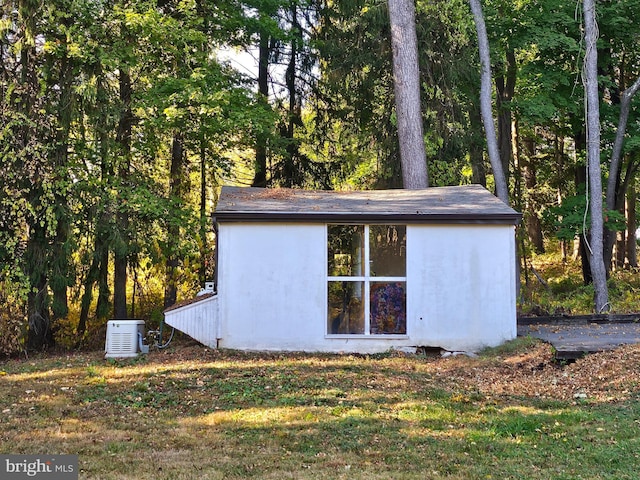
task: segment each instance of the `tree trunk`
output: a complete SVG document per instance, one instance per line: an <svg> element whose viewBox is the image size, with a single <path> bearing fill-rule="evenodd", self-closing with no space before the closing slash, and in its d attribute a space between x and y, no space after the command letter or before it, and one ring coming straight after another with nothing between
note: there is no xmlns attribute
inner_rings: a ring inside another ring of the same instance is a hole
<svg viewBox="0 0 640 480"><path fill-rule="evenodd" d="M98 282L98 296L96 306L96 317L100 319L106 318L109 314L111 309L110 299L111 295L109 288L109 251L107 246L104 242L104 239L101 239L102 247L99 251L101 256L100 263L100 268Z"/></svg>
<svg viewBox="0 0 640 480"><path fill-rule="evenodd" d="M99 256L97 252L97 239L94 242L94 251L91 264L88 271L83 287L84 291L81 298L81 306L78 324L76 330L76 337L75 348L79 347L86 330L90 306L93 296L93 289L95 284L99 277L100 267Z"/></svg>
<svg viewBox="0 0 640 480"><path fill-rule="evenodd" d="M270 36L264 31L260 33L259 46L258 69L258 90L260 101L268 102L269 93L268 82L268 71L270 52ZM262 132L258 131L256 136L255 159L255 171L252 186L257 187L267 187L267 136Z"/></svg>
<svg viewBox="0 0 640 480"><path fill-rule="evenodd" d="M607 208L611 210L615 209L616 201L616 191L619 182L622 158L622 150L630 109L632 99L640 88L640 77L638 77L632 86L622 92L620 103L620 111L616 135L610 161L609 175L607 184L606 201Z"/></svg>
<svg viewBox="0 0 640 480"><path fill-rule="evenodd" d="M564 176L564 137L559 137L557 132L554 137L554 156L556 172L559 174L557 178L562 179ZM561 240L560 243L561 253L563 262L566 262L568 257L569 241L565 240ZM563 184L563 180L561 180L556 188L556 193L557 207L561 206L563 198L562 196L564 191Z"/></svg>
<svg viewBox="0 0 640 480"><path fill-rule="evenodd" d="M594 297L596 313L602 313L608 306L608 293L606 269L603 256L604 248L603 204L602 197L603 191L602 184L600 158L600 121L597 58L597 29L595 0L583 0L583 7L586 50L583 70L587 111L587 164L589 180L588 185L591 220L590 231L590 264L595 293Z"/></svg>
<svg viewBox="0 0 640 480"><path fill-rule="evenodd" d="M470 110L472 129L473 125L477 125L478 132L476 135L476 128L473 129L469 150L470 159L472 170L472 183L483 185L486 189L486 171L484 157L484 147L485 143L480 126L482 121L482 117L479 109L475 103L471 107L471 112Z"/></svg>
<svg viewBox="0 0 640 480"><path fill-rule="evenodd" d="M581 268L584 286L592 283L593 279L591 274L591 270L589 258L589 249L586 245L586 240L589 236L589 229L578 235L577 241L574 241L573 258L576 259L579 255L581 262ZM583 165L576 165L574 172L574 180L577 191L581 191L582 187L587 188L587 167ZM584 132L580 132L574 137L575 147L576 151L582 151L586 149L586 145L584 136ZM561 198L558 202L561 203Z"/></svg>
<svg viewBox="0 0 640 480"><path fill-rule="evenodd" d="M114 264L114 319L125 319L128 317L127 308L126 292L127 282L127 256L120 253L115 255Z"/></svg>
<svg viewBox="0 0 640 480"><path fill-rule="evenodd" d="M114 247L114 319L127 319L127 267L129 252L129 221L126 212L120 210L117 215L118 239ZM130 170L131 142L133 118L131 107L132 84L130 76L127 70L123 68L120 72L119 79L121 110L117 133L117 142L120 148L120 162L119 169L120 189L128 189L128 179Z"/></svg>
<svg viewBox="0 0 640 480"><path fill-rule="evenodd" d="M615 262L612 267L617 271L623 269L625 265L626 251L626 229L621 231L616 232L615 253Z"/></svg>
<svg viewBox="0 0 640 480"><path fill-rule="evenodd" d="M390 23L393 60L395 103L398 126L398 138L404 188L411 189L426 188L429 184L423 133L420 93L419 64L418 59L417 38L415 26L415 9L413 0L388 0L388 6Z"/></svg>
<svg viewBox="0 0 640 480"><path fill-rule="evenodd" d="M27 343L28 349L39 350L54 344L53 334L51 327L48 305L49 299L47 284L46 261L47 240L45 227L36 222L29 230L29 237L25 254L31 289L28 295L27 303L28 321L29 327Z"/></svg>
<svg viewBox="0 0 640 480"><path fill-rule="evenodd" d="M109 268L109 248L107 242L110 219L104 208L102 214L96 219L94 227L94 236L92 260L83 285L84 291L81 298L81 307L79 319L76 331L76 341L74 347L79 349L87 328L90 307L93 297L93 290L97 283L98 289L98 296L95 315L99 319L107 318L110 309L109 298L108 272ZM109 166L107 125L104 116L100 115L97 120L96 127L96 132L101 158L101 176L103 181L111 181L113 174ZM102 77L98 74L98 99L106 100L102 95L106 94Z"/></svg>
<svg viewBox="0 0 640 480"><path fill-rule="evenodd" d="M37 217L43 207L42 200L44 198L42 180L48 159L39 157L33 147L34 139L45 132L38 131L38 121L39 117L36 113L39 91L39 82L37 73L35 40L37 36L36 19L38 15L39 5L33 1L19 0L17 7L18 19L16 37L22 39L19 46L19 77L12 97L20 114L29 121L22 121L17 129L16 147L19 151L25 175L23 185L30 207L36 214L28 219L26 246L24 254L25 272L29 279L30 289L27 300L28 331L26 348L39 350L54 344L53 333L50 326L48 280L49 260L48 252L49 240L47 236L47 225Z"/></svg>
<svg viewBox="0 0 640 480"><path fill-rule="evenodd" d="M180 227L174 222L170 222L167 231L168 256L166 262L166 273L164 303L165 308L175 304L177 300L177 270L181 260L178 255L178 251L180 239ZM185 158L182 135L177 132L173 135L170 174L170 196L181 203L184 197L185 181Z"/></svg>
<svg viewBox="0 0 640 480"><path fill-rule="evenodd" d="M638 267L636 251L637 244L636 233L637 228L636 217L636 197L635 182L631 182L627 189L627 196L626 200L627 208L627 240L626 249L627 265L633 268Z"/></svg>
<svg viewBox="0 0 640 480"><path fill-rule="evenodd" d="M481 67L481 76L480 103L487 144L487 148L490 161L493 172L497 195L505 204L509 205L509 194L505 174L503 169L497 140L492 112L492 102L491 98L492 92L490 53L488 38L481 5L479 0L469 0L470 7L473 14L475 24L478 38L478 44Z"/></svg>
<svg viewBox="0 0 640 480"><path fill-rule="evenodd" d="M509 185L510 167L513 154L512 147L512 120L511 103L515 90L517 72L515 54L513 49L508 49L506 53L506 71L496 78L496 90L497 92L496 103L498 115L498 141L501 164L507 185Z"/></svg>
<svg viewBox="0 0 640 480"><path fill-rule="evenodd" d="M620 96L620 110L617 129L611 156L609 170L609 175L607 183L606 198L606 203L607 209L612 210L619 208L621 206L625 193L621 183L622 150L630 111L631 101L640 88L640 77L635 80L632 86L623 91ZM612 250L616 237L616 233L605 229L604 252L605 267L609 268L611 264Z"/></svg>
<svg viewBox="0 0 640 480"><path fill-rule="evenodd" d="M207 215L207 153L206 144L203 132L203 137L200 142L200 150L199 154L200 160L200 200L199 204L200 222L200 235L199 252L200 258L199 281L202 288L207 280L207 259L210 249L208 240L209 224L209 219Z"/></svg>
<svg viewBox="0 0 640 480"><path fill-rule="evenodd" d="M542 230L541 222L537 212L537 203L535 199L535 194L537 187L537 174L533 158L535 154L535 143L532 138L528 138L523 141L527 151L526 160L522 162L526 193L525 213L524 218L528 238L536 253L541 254L545 252L544 241Z"/></svg>
<svg viewBox="0 0 640 480"><path fill-rule="evenodd" d="M56 218L57 222L55 239L49 252L51 265L50 284L53 295L52 310L52 323L58 319L67 317L69 311L67 289L74 283L69 270L70 258L69 237L71 228L69 216L68 198L61 191L56 191L55 198ZM72 91L73 71L70 61L66 54L66 36L59 40L65 50L65 55L60 59L59 92L59 102L57 112L58 127L56 133L56 146L54 152L54 159L55 177L62 185L68 181L68 148L72 117L73 99Z"/></svg>
<svg viewBox="0 0 640 480"><path fill-rule="evenodd" d="M590 257L585 235L580 235L578 245L578 251L581 258L581 268L583 277L583 281L584 285L588 285L593 283L592 271L590 263Z"/></svg>
<svg viewBox="0 0 640 480"><path fill-rule="evenodd" d="M110 205L104 205L102 216L97 222L95 228L95 250L94 254L98 259L99 268L97 276L98 292L95 315L99 319L103 319L109 316L111 312L109 281L109 239L112 235L113 222ZM96 121L96 134L100 156L102 181L108 185L112 185L114 178L110 133L111 128L105 115L98 114ZM109 102L108 83L102 69L102 65L98 63L96 72L97 94L97 105L103 105Z"/></svg>
<svg viewBox="0 0 640 480"><path fill-rule="evenodd" d="M510 129L512 135L510 138L510 151L512 151L514 156L514 195L516 208L522 212L522 203L523 199L522 188L522 178L520 160L520 151L518 143L519 130L517 122L515 120ZM523 266L525 270L525 280L527 280L528 274L526 270L527 261L526 254L523 229L519 225L516 229L516 269L515 273L516 287L516 292L517 298L521 299L521 274Z"/></svg>
<svg viewBox="0 0 640 480"><path fill-rule="evenodd" d="M296 186L301 186L302 182L301 172L296 167L296 161L299 156L299 150L295 138L295 127L302 124L301 115L301 110L298 97L296 90L296 72L298 57L298 45L300 34L300 26L297 19L297 10L294 3L291 8L292 22L292 29L291 50L289 60L285 74L285 82L288 94L288 106L286 126L281 130L281 135L286 141L286 154L284 159L281 177L283 185L290 188Z"/></svg>

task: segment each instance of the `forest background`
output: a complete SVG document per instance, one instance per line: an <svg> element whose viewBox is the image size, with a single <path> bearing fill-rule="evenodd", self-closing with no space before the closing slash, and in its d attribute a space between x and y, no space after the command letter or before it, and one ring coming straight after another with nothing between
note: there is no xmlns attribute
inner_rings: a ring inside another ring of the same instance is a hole
<svg viewBox="0 0 640 480"><path fill-rule="evenodd" d="M0 318L0 355L60 345L68 348L99 344L107 318L142 318L157 325L165 307L193 294L213 275L215 242L211 216L220 184L327 189L401 188L389 21L386 0L7 0L0 3ZM583 312L593 308L588 246L582 234L588 228L585 99L581 70L585 53L581 3L550 0L486 0L483 6L491 49L497 135L512 206L525 214L517 233L522 284L519 309L524 313ZM465 0L417 0L416 13L424 137L431 186L477 183L495 188L487 156L479 102L480 70L476 33L469 6ZM607 197L605 256L613 311L636 310L636 180L640 157L640 123L631 92L640 73L640 0L608 0L597 2L598 62L604 183L608 175L621 113L629 115L618 169ZM232 62L233 52L249 52L254 68Z"/></svg>

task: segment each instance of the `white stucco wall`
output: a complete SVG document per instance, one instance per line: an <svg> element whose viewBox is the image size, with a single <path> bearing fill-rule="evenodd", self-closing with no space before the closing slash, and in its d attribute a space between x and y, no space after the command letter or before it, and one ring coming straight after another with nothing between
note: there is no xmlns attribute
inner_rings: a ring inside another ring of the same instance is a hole
<svg viewBox="0 0 640 480"><path fill-rule="evenodd" d="M311 224L233 223L220 225L218 291L221 300L220 307L220 346L228 348L266 350L321 350L325 332L326 289L325 256L326 245L324 224Z"/></svg>
<svg viewBox="0 0 640 480"><path fill-rule="evenodd" d="M347 338L326 335L327 283L326 226L320 224L228 223L220 225L218 289L219 303L219 346L225 348L263 350L291 350L372 353L399 346L425 346L440 347L450 350L476 350L484 346L494 346L516 336L515 288L515 239L513 226L500 225L409 225L407 229L407 335L385 338L374 336L351 336Z"/></svg>
<svg viewBox="0 0 640 480"><path fill-rule="evenodd" d="M411 327L410 336L426 346L435 346L454 351L477 350L485 346L495 346L516 336L515 247L515 229L508 225L473 225L413 226L407 230L407 250L408 254L407 271L407 303L408 323Z"/></svg>

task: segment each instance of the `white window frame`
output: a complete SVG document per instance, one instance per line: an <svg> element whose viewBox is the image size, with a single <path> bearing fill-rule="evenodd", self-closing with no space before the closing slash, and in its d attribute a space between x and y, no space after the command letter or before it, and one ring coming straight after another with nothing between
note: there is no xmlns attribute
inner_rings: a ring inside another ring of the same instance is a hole
<svg viewBox="0 0 640 480"><path fill-rule="evenodd" d="M328 232L330 225L364 225L363 239L364 247L364 275L358 276L330 276L328 269L328 248L325 248L325 262L326 291L325 298L328 298L328 286L329 282L336 281L364 282L363 298L364 334L335 334L329 333L328 321L326 321L325 328L326 336L332 338L355 338L359 337L378 338L408 338L408 320L405 326L406 332L402 334L372 334L370 312L371 308L370 289L371 283L384 282L404 282L405 286L405 310L406 308L407 280L405 263L405 276L400 277L396 276L370 276L370 226L385 225L406 225L401 223L374 223L370 224L348 223L331 223L325 225L325 238L327 243L329 241ZM329 318L328 303L327 301L327 310L325 320Z"/></svg>

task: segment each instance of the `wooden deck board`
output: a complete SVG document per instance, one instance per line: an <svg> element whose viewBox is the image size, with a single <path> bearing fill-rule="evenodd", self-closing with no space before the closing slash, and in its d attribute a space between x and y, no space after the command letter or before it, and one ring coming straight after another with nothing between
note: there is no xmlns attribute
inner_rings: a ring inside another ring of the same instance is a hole
<svg viewBox="0 0 640 480"><path fill-rule="evenodd" d="M557 360L574 360L587 354L614 349L622 345L640 343L640 324L638 315L611 316L595 315L594 316L560 317L530 317L518 319L518 336L524 336L529 335L547 342L554 346Z"/></svg>

